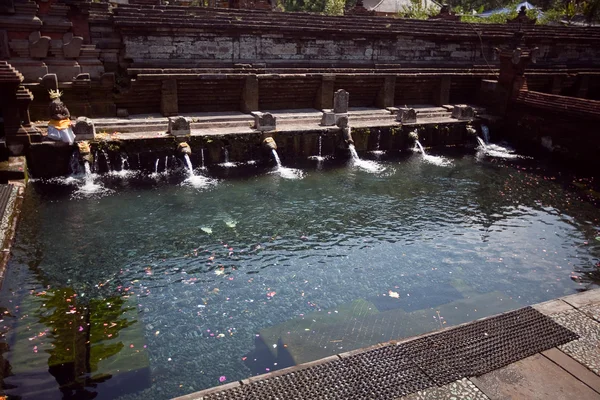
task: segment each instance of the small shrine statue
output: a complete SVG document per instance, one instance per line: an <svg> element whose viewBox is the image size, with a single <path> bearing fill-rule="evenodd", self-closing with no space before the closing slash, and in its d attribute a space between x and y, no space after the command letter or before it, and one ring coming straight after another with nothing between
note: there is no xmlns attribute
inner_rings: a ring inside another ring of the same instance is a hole
<svg viewBox="0 0 600 400"><path fill-rule="evenodd" d="M48 137L53 140L65 142L71 145L74 143L75 137L71 127L71 122L69 110L60 99L63 92L51 90L49 92L50 99L52 100L49 106L50 120L48 124Z"/></svg>

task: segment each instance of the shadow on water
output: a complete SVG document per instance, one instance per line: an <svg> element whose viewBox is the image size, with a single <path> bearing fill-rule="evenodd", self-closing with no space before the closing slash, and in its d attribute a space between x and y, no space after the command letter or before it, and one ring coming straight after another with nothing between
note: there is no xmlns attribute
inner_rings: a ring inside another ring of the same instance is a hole
<svg viewBox="0 0 600 400"><path fill-rule="evenodd" d="M259 375L290 367L296 365L292 355L287 349L287 346L280 337L275 346L267 344L262 337L256 336L254 341L255 349L245 355L244 365L251 371L253 375Z"/></svg>

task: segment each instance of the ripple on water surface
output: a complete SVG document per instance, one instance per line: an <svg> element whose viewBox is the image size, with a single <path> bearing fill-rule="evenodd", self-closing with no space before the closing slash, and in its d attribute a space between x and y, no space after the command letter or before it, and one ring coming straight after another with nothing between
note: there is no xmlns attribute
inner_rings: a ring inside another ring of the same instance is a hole
<svg viewBox="0 0 600 400"><path fill-rule="evenodd" d="M405 162L381 162L386 174L358 173L351 168L332 168L304 171L304 179L274 179L268 174L216 182L202 175L188 176L211 190L193 190L167 183L173 176L158 180L136 177L126 180L97 177L92 181L114 191L111 196L69 200L76 187L37 181L29 188L11 261L0 294L0 305L5 311L2 331L11 351L4 354L12 374L3 378L7 394L33 399L43 389L46 398L62 397L60 387L78 397L134 399L168 398L380 342L433 330L593 287L600 253L598 209L534 166L513 168L510 160L485 161L471 156L450 158L452 165L442 169L414 155ZM39 386L29 384L34 377Z"/></svg>

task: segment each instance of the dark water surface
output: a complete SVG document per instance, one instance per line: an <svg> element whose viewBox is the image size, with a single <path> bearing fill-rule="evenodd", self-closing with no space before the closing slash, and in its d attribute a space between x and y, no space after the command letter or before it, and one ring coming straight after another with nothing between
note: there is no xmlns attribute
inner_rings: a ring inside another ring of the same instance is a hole
<svg viewBox="0 0 600 400"><path fill-rule="evenodd" d="M284 179L276 174L255 173L219 181L202 189L179 185L181 175L155 180L145 177L101 177L96 180L114 191L103 197L73 198L74 186L37 182L29 186L12 258L0 295L3 387L7 395L38 399L83 398L155 399L172 397L391 339L409 336L558 297L598 285L600 211L592 203L566 185L563 177L541 170L534 161L478 160L472 155L453 156L451 166L432 165L417 155L381 163L387 169L377 174L342 165L307 169L303 179Z"/></svg>

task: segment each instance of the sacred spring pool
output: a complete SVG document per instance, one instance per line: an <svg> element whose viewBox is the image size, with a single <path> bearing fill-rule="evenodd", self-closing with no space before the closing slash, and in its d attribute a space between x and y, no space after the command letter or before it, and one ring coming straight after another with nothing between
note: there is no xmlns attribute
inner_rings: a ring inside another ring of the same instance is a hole
<svg viewBox="0 0 600 400"><path fill-rule="evenodd" d="M0 294L3 386L6 395L25 398L132 399L173 397L392 339L406 337L562 296L599 285L600 213L593 201L577 190L568 174L542 168L536 160L482 157L470 152L445 153L445 162L429 162L417 153L379 161L376 168L357 168L338 161L308 161L290 175L272 173L272 166L217 167L196 174L213 176L195 186L187 184L184 170L160 174L105 174L94 179L106 191L87 196L79 180L35 181L28 186L13 253Z"/></svg>

